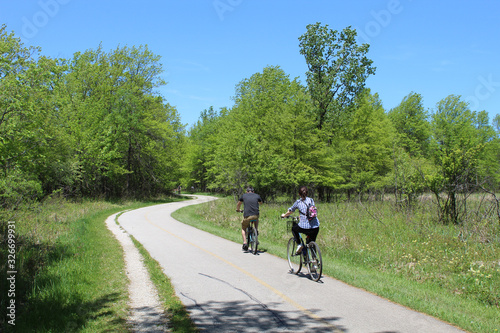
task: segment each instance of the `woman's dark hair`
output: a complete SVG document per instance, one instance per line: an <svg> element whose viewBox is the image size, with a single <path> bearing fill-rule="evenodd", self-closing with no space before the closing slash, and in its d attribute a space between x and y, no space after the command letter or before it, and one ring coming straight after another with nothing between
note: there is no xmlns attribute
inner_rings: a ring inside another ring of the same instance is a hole
<svg viewBox="0 0 500 333"><path fill-rule="evenodd" d="M308 193L308 189L307 186L301 186L299 189L299 194L300 196L305 198L306 197Z"/></svg>

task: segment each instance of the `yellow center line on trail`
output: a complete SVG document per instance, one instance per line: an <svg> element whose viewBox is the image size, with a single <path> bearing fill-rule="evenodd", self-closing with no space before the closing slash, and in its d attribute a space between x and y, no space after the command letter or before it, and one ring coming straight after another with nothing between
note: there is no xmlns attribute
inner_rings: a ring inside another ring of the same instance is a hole
<svg viewBox="0 0 500 333"><path fill-rule="evenodd" d="M307 315L311 318L316 320L334 329L338 330L338 327L326 321L322 318L316 315L295 301L267 283L249 272L229 261L212 252L211 252L204 248L181 237L150 221L147 213L145 216L146 221L150 224L178 239L185 242L222 261L232 267L238 270L251 278L260 284L267 288L280 297L285 301L292 305Z"/></svg>

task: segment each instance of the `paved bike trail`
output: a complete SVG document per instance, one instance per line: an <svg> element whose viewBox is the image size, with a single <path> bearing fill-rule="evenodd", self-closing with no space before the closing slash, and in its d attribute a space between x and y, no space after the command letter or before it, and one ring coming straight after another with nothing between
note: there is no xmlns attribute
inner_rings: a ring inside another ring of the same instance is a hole
<svg viewBox="0 0 500 333"><path fill-rule="evenodd" d="M282 332L290 331L307 332L462 332L458 329L434 318L409 309L329 277L323 277L319 283L311 281L307 276L289 274L286 260L262 252L257 255L242 252L241 245L221 238L176 221L169 215L174 211L185 206L210 201L216 198L205 196L198 196L193 200L158 205L127 212L118 217L118 222L127 232L135 237L161 265L165 273L171 280L178 296L187 308L196 325L204 332Z"/></svg>

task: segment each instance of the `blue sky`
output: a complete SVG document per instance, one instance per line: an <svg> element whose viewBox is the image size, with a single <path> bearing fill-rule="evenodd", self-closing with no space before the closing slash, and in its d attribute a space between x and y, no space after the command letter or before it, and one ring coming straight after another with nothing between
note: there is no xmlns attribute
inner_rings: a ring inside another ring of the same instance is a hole
<svg viewBox="0 0 500 333"><path fill-rule="evenodd" d="M222 107L232 107L236 84L269 65L280 66L292 79L298 77L305 86L306 63L299 52L298 39L306 30L306 25L319 22L339 31L350 25L358 31L358 42L371 44L368 56L377 68L376 74L368 79L367 85L374 93L378 93L387 111L399 104L411 91L421 94L426 108L432 112L438 102L451 94L460 95L469 102L472 109L478 111L487 110L491 119L500 113L500 1L494 0L465 1L391 0L354 1L326 0L148 0L141 1L111 0L0 0L0 24L7 24L7 31L14 31L26 45L41 46L44 56L70 58L75 52L96 49L101 42L105 51L113 50L118 46L134 46L147 45L153 53L160 55L164 70L163 77L168 83L158 91L168 102L176 107L184 124L192 125L197 121L201 111L212 106L217 110Z"/></svg>

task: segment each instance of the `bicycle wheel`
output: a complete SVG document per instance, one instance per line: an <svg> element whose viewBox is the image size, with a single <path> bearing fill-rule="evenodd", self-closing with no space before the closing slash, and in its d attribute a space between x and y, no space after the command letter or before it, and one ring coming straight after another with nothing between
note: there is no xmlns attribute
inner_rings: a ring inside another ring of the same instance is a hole
<svg viewBox="0 0 500 333"><path fill-rule="evenodd" d="M248 236L249 240L248 245L249 245L249 249L254 255L257 254L258 240L258 236L257 231L255 228L251 227L249 229Z"/></svg>
<svg viewBox="0 0 500 333"><path fill-rule="evenodd" d="M322 272L322 258L320 250L318 245L314 242L310 242L308 246L309 246L309 255L308 268L310 276L313 281L317 281L321 278Z"/></svg>
<svg viewBox="0 0 500 333"><path fill-rule="evenodd" d="M294 238L293 237L289 240L287 248L288 261L290 269L290 272L294 274L298 274L300 272L302 265L302 258L301 254L297 255L295 253L297 248L297 244Z"/></svg>

